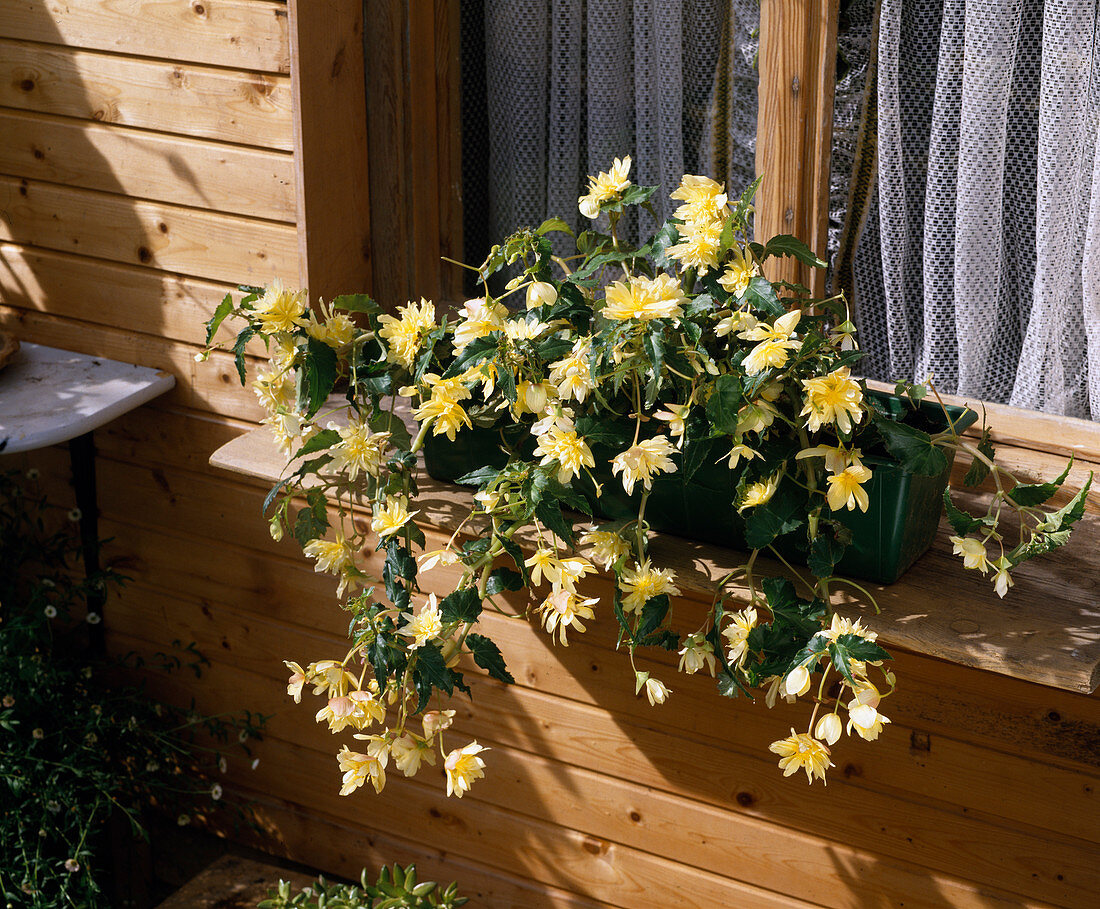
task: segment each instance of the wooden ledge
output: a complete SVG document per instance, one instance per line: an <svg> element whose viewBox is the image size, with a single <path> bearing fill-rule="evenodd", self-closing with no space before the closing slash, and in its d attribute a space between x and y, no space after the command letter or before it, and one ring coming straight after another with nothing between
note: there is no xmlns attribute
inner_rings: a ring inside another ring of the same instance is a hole
<svg viewBox="0 0 1100 909"><path fill-rule="evenodd" d="M887 586L868 585L882 611L878 615L856 595L847 602L862 611L864 624L878 632L884 644L991 672L1075 692L1090 693L1100 684L1100 600L1097 568L1100 551L1100 517L1086 513L1066 548L1050 556L1026 563L1014 573L1015 586L1003 601L996 596L987 577L963 570L959 558L951 554L950 528L944 519L933 547L897 583ZM744 561L743 553L664 534L653 534L652 549L656 564L676 570L678 586L711 596L724 574ZM256 429L219 448L209 459L213 466L273 483L283 476L288 463L266 429ZM435 481L421 470L417 504L426 526L452 533L472 504L472 494L464 488ZM787 574L779 564L760 559L758 574ZM964 505L968 495L955 493Z"/></svg>

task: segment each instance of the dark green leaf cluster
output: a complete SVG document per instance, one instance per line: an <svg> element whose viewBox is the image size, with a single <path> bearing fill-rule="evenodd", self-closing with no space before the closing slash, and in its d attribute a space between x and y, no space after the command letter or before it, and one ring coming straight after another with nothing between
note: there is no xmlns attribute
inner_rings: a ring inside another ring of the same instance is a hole
<svg viewBox="0 0 1100 909"><path fill-rule="evenodd" d="M321 877L313 884L295 893L288 881L282 881L257 905L257 909L289 909L294 906L303 909L455 909L468 903L468 898L459 896L457 884L453 882L444 888L434 881L419 881L415 865L403 867L395 863L392 867L384 866L373 884L369 882L367 869L362 870L359 885L330 882Z"/></svg>

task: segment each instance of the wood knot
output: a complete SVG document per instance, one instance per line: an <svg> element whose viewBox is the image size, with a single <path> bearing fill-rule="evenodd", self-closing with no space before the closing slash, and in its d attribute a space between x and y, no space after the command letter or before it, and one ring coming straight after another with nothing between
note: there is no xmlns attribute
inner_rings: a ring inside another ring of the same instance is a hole
<svg viewBox="0 0 1100 909"><path fill-rule="evenodd" d="M791 84L791 90L793 95L797 97L800 93L800 82L799 77L796 75L792 77Z"/></svg>
<svg viewBox="0 0 1100 909"><path fill-rule="evenodd" d="M931 743L930 734L917 731L912 731L910 737L910 745L912 750L930 752L931 748Z"/></svg>
<svg viewBox="0 0 1100 909"><path fill-rule="evenodd" d="M862 768L858 765L850 762L844 765L842 772L844 776L849 779L855 777L862 777L863 773Z"/></svg>
<svg viewBox="0 0 1100 909"><path fill-rule="evenodd" d="M27 92L33 91L36 86L36 84L34 80L30 78L24 78L19 83L19 87L22 91Z"/></svg>
<svg viewBox="0 0 1100 909"><path fill-rule="evenodd" d="M138 257L141 262L147 264L153 259L153 255L149 248L145 246L141 246L138 250Z"/></svg>
<svg viewBox="0 0 1100 909"><path fill-rule="evenodd" d="M638 823L642 820L641 815L637 810L631 810L628 816L632 823Z"/></svg>
<svg viewBox="0 0 1100 909"><path fill-rule="evenodd" d="M751 793L747 791L743 791L736 793L735 800L739 806L746 808L750 807L756 803L756 797Z"/></svg>
<svg viewBox="0 0 1100 909"><path fill-rule="evenodd" d="M205 5L203 3L193 2L191 6L193 13L201 18L206 18L207 12Z"/></svg>
<svg viewBox="0 0 1100 909"><path fill-rule="evenodd" d="M169 229L167 224L161 221L158 225L158 230L162 233L167 234Z"/></svg>
<svg viewBox="0 0 1100 909"><path fill-rule="evenodd" d="M37 160L43 160L45 157L45 152L41 149L33 146L32 151L33 157Z"/></svg>
<svg viewBox="0 0 1100 909"><path fill-rule="evenodd" d="M1061 717L1060 713L1056 710L1050 710L1047 714L1046 718L1050 721L1056 723L1061 721Z"/></svg>
<svg viewBox="0 0 1100 909"><path fill-rule="evenodd" d="M597 855L606 854L610 847L608 841L589 836L584 839L582 846L586 851L593 855Z"/></svg>

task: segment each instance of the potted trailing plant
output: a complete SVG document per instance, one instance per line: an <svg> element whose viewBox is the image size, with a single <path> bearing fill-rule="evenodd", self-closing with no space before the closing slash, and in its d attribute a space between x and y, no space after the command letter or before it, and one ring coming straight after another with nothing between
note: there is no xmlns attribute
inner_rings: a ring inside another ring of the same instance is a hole
<svg viewBox="0 0 1100 909"><path fill-rule="evenodd" d="M928 545L945 500L964 567L989 573L1002 596L1018 563L1063 544L1083 511L1088 485L1059 510L1042 509L1068 474L1049 484L1017 484L994 460L987 429L975 443L959 435L977 415L930 401L925 387L900 384L893 396L872 393L852 372L860 356L843 298L811 299L805 288L767 280L770 260L787 255L818 268L824 264L793 236L754 242L750 229L755 183L736 199L707 177L687 175L672 195L681 207L641 245L627 244L619 229L627 207L650 213L654 188L632 185L628 157L592 179L579 208L594 226L576 236L558 218L511 235L475 270L482 294L449 315L422 299L388 313L366 295L341 296L311 312L303 292L248 287L239 303L227 295L208 325L209 339L229 315L245 321L234 348L244 382L243 345L255 335L265 339L273 356L252 382L291 468L267 498L273 535L290 530L319 570L339 577L338 596L352 617L348 652L292 669L288 692L298 701L307 685L325 699L318 720L365 743L339 751L344 795L368 783L380 791L392 766L408 776L441 758L449 793L459 797L483 774L482 745L443 746L454 713L434 703L467 688L456 664L464 653L493 677L512 682L503 656L477 620L505 591L528 590L527 614L564 646L599 609L614 612L631 662L638 647L658 647L679 653L682 673L709 672L724 695L763 693L767 702L805 697L812 705L807 726L770 746L786 775L803 769L811 783L831 767L830 748L847 732L871 741L889 721L879 708L896 684L876 635L832 608L837 586L852 586L873 603L872 595L840 569L890 581ZM673 619L678 579L649 555L649 532L692 525L747 552L743 562L725 578L701 627L680 628ZM429 551L417 525L417 456L424 449L430 472L474 487L472 512L444 547ZM951 459L961 449L973 457L970 482L992 474L998 487L988 513L975 517L953 506L946 485ZM910 519L888 518L900 530L884 561L867 568L869 539L859 522L909 497L927 526L913 535ZM440 566L461 566L461 579L447 595L423 594L420 576ZM616 579L612 603L585 596L581 580L599 566ZM636 693L658 706L672 694L665 680L635 669ZM380 579L366 576L359 556L367 548L386 552ZM789 577L762 577L756 559L764 552L787 564ZM1011 511L1020 517L1018 542L1008 542L1001 518ZM399 398L411 402L412 432L395 412ZM733 603L725 585L736 579L748 599ZM341 523L329 526L327 501L336 502Z"/></svg>

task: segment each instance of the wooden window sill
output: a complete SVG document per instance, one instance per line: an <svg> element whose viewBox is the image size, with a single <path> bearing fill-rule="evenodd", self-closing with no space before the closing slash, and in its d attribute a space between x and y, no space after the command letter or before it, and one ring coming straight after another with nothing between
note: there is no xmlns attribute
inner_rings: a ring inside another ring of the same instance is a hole
<svg viewBox="0 0 1100 909"><path fill-rule="evenodd" d="M895 585L867 585L882 608L878 615L854 598L849 603L863 612L864 624L876 631L885 645L1073 692L1092 693L1100 683L1100 600L1097 596L1097 555L1100 551L1100 516L1090 512L1080 521L1068 546L1055 554L1024 564L1014 574L1015 586L1004 600L997 598L987 577L963 570L959 558L951 554L950 529L945 520L931 549ZM744 561L743 553L664 534L653 534L652 547L655 564L675 569L679 587L709 599L723 575ZM218 449L210 458L212 466L273 483L283 476L287 462L265 428L245 434ZM424 525L452 533L473 502L467 489L433 480L421 471L417 504ZM786 574L782 566L762 558L757 562L758 574ZM960 501L980 498L980 493L956 493ZM1027 459L1028 451L1004 452L998 453Z"/></svg>

